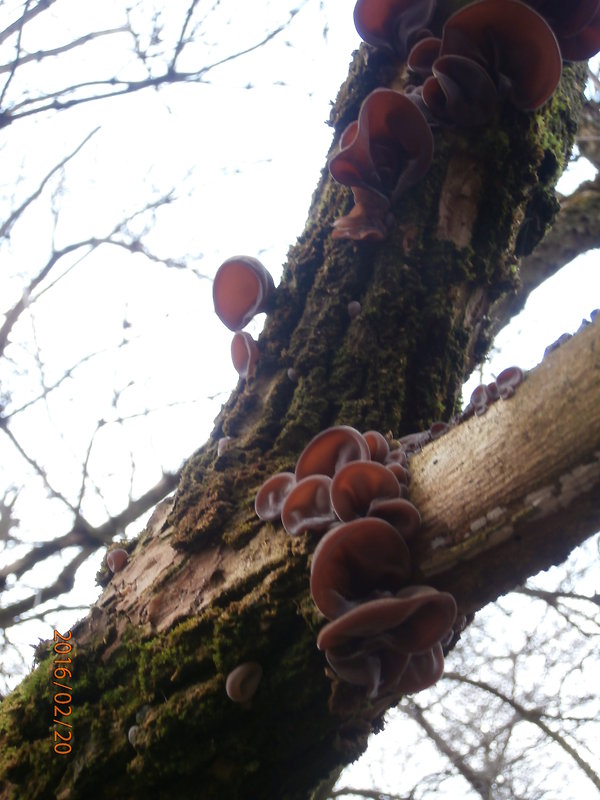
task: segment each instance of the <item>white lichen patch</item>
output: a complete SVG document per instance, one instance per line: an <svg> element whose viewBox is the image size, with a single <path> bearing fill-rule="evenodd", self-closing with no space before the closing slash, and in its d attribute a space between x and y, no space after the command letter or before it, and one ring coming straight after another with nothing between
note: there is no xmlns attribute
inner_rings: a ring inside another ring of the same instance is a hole
<svg viewBox="0 0 600 800"><path fill-rule="evenodd" d="M471 523L469 527L472 533L475 533L481 530L486 526L487 522L486 517L480 517Z"/></svg>
<svg viewBox="0 0 600 800"><path fill-rule="evenodd" d="M492 523L499 521L506 513L506 508L498 506L487 512L486 516L487 520Z"/></svg>
<svg viewBox="0 0 600 800"><path fill-rule="evenodd" d="M447 541L444 537L440 536L432 540L430 546L431 550L435 550L447 545Z"/></svg>
<svg viewBox="0 0 600 800"><path fill-rule="evenodd" d="M566 508L576 499L581 495L590 492L596 485L600 483L600 460L596 453L596 459L592 462L575 467L572 471L560 477L560 492L558 498L558 502L562 508Z"/></svg>
<svg viewBox="0 0 600 800"><path fill-rule="evenodd" d="M551 513L557 510L559 506L554 485L547 485L526 495L524 499L524 504L526 508L534 509L542 514Z"/></svg>

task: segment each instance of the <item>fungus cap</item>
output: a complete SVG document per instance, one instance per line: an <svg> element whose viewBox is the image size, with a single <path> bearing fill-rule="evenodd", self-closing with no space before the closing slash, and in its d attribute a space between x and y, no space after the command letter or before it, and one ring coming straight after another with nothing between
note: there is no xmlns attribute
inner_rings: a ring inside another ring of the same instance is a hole
<svg viewBox="0 0 600 800"><path fill-rule="evenodd" d="M223 323L232 331L238 331L245 327L257 313L266 311L275 289L272 276L258 259L248 256L235 256L223 262L217 271L213 283L213 299L215 311Z"/></svg>
<svg viewBox="0 0 600 800"><path fill-rule="evenodd" d="M255 500L255 511L258 517L266 521L272 521L280 518L284 502L296 483L295 474L290 472L282 472L273 475L264 482L257 493Z"/></svg>
<svg viewBox="0 0 600 800"><path fill-rule="evenodd" d="M400 447L389 450L384 463L388 466L395 463L399 464L405 468L408 464L408 459L405 450Z"/></svg>
<svg viewBox="0 0 600 800"><path fill-rule="evenodd" d="M476 0L453 14L444 25L440 55L458 55L473 59L487 70L499 89L507 89L510 99L517 107L527 110L534 110L544 104L553 93L561 77L562 61L560 50L555 36L545 19L530 7L517 0Z"/></svg>
<svg viewBox="0 0 600 800"><path fill-rule="evenodd" d="M225 687L227 695L233 702L240 703L246 703L254 696L262 677L263 671L260 664L252 661L243 663L231 671L227 677Z"/></svg>
<svg viewBox="0 0 600 800"><path fill-rule="evenodd" d="M234 438L229 436L225 436L218 439L217 444L217 456L223 455L232 445L234 441Z"/></svg>
<svg viewBox="0 0 600 800"><path fill-rule="evenodd" d="M363 436L355 429L349 426L335 426L322 431L313 438L305 448L298 459L295 471L296 479L300 480L312 474L319 474L331 477L348 462L359 460L370 460L369 448Z"/></svg>
<svg viewBox="0 0 600 800"><path fill-rule="evenodd" d="M368 513L369 518L375 517L386 521L390 524L409 542L415 537L421 526L421 518L418 509L408 500L399 496L398 498L383 500L377 500L371 503Z"/></svg>
<svg viewBox="0 0 600 800"><path fill-rule="evenodd" d="M594 56L600 49L600 10L587 26L575 35L568 37L561 37L559 41L562 54L565 59L571 61L584 61Z"/></svg>
<svg viewBox="0 0 600 800"><path fill-rule="evenodd" d="M333 224L332 239L349 239L358 241L369 240L384 240L388 232L387 218L390 210L390 200L379 192L365 187L353 186L352 191L355 204L349 213L336 219Z"/></svg>
<svg viewBox="0 0 600 800"><path fill-rule="evenodd" d="M528 4L544 17L557 35L569 37L574 36L588 26L598 11L600 4L599 0L571 0L567 3L563 0L527 0Z"/></svg>
<svg viewBox="0 0 600 800"><path fill-rule="evenodd" d="M473 408L475 415L480 416L486 412L491 402L493 402L486 384L481 384L476 386L471 395L469 403Z"/></svg>
<svg viewBox="0 0 600 800"><path fill-rule="evenodd" d="M427 586L410 586L398 592L396 596L374 599L357 606L323 627L317 638L317 648L324 650L334 649L355 640L357 650L361 648L363 640L384 634L388 640L393 640L394 647L401 653L423 653L431 648L451 631L457 612L456 603L452 595Z"/></svg>
<svg viewBox="0 0 600 800"><path fill-rule="evenodd" d="M281 512L281 520L286 531L293 536L299 535L309 530L322 532L338 521L331 505L330 494L331 478L325 475L317 474L307 477L297 482L285 499Z"/></svg>
<svg viewBox="0 0 600 800"><path fill-rule="evenodd" d="M374 430L371 430L364 433L363 434L369 448L371 459L380 463L384 463L389 453L389 444L386 438L379 432Z"/></svg>
<svg viewBox="0 0 600 800"><path fill-rule="evenodd" d="M534 8L546 19L556 36L564 59L574 61L587 60L597 53L600 48L600 4L599 0L548 0L529 0L528 4Z"/></svg>
<svg viewBox="0 0 600 800"><path fill-rule="evenodd" d="M444 657L441 645L438 641L431 649L419 654L411 654L409 661L399 678L394 688L395 692L403 694L412 694L423 690L435 684L442 677L444 666Z"/></svg>
<svg viewBox="0 0 600 800"><path fill-rule="evenodd" d="M418 41L411 50L408 57L407 64L410 69L420 75L427 76L431 74L433 64L440 54L440 50L442 42L438 37L426 37Z"/></svg>
<svg viewBox="0 0 600 800"><path fill-rule="evenodd" d="M402 436L398 441L401 449L407 454L415 453L420 451L424 445L431 441L431 435L429 430L412 433Z"/></svg>
<svg viewBox="0 0 600 800"><path fill-rule="evenodd" d="M408 497L409 491L408 493L409 474L408 469L397 462L391 462L386 464L386 468L396 477L400 487L400 492L399 497Z"/></svg>
<svg viewBox="0 0 600 800"><path fill-rule="evenodd" d="M435 0L370 0L358 0L354 10L354 20L357 31L363 40L372 45L390 51L395 52L404 60L409 46L421 33L427 26L432 16L435 5Z"/></svg>
<svg viewBox="0 0 600 800"><path fill-rule="evenodd" d="M444 435L450 430L450 426L448 423L441 421L436 421L430 426L429 431L432 440L437 439Z"/></svg>
<svg viewBox="0 0 600 800"><path fill-rule="evenodd" d="M406 583L410 574L410 555L403 537L387 522L381 519L365 518L337 526L324 535L315 549L312 559L310 585L312 597L319 610L329 619L335 619L353 608L360 602L383 593L395 593Z"/></svg>
<svg viewBox="0 0 600 800"><path fill-rule="evenodd" d="M496 378L496 384L499 395L503 400L505 400L513 396L517 387L524 381L524 372L517 366L512 366L502 371Z"/></svg>
<svg viewBox="0 0 600 800"><path fill-rule="evenodd" d="M490 120L496 106L498 95L495 84L487 70L473 59L458 55L445 55L437 59L432 66L433 76L426 79L423 88L423 99L426 105L437 118L463 125L482 125Z"/></svg>
<svg viewBox="0 0 600 800"><path fill-rule="evenodd" d="M324 651L330 665L342 680L355 685L366 687L368 698L373 699L387 693L396 686L407 666L411 657L409 654L399 652L383 641L373 640L363 650L355 651L351 649L340 648Z"/></svg>
<svg viewBox="0 0 600 800"><path fill-rule="evenodd" d="M128 555L127 551L121 548L117 548L109 551L106 558L108 567L114 573L119 572L126 566L128 559Z"/></svg>
<svg viewBox="0 0 600 800"><path fill-rule="evenodd" d="M496 383L497 382L493 381L487 384L487 389L488 395L490 399L490 402L496 402L500 397L499 391Z"/></svg>
<svg viewBox="0 0 600 800"><path fill-rule="evenodd" d="M351 319L353 319L360 315L362 308L360 301L349 301L347 307L348 314Z"/></svg>
<svg viewBox="0 0 600 800"><path fill-rule="evenodd" d="M372 91L362 103L357 121L348 126L340 141L340 150L329 162L330 173L338 182L354 187L364 187L394 198L414 184L427 172L433 157L433 138L428 123L419 108L403 93L391 89L379 88Z"/></svg>
<svg viewBox="0 0 600 800"><path fill-rule="evenodd" d="M373 501L399 497L400 493L399 483L395 475L383 465L372 461L363 461L348 463L336 473L331 484L331 501L336 514L343 521L350 521L359 517L366 516Z"/></svg>
<svg viewBox="0 0 600 800"><path fill-rule="evenodd" d="M231 354L234 367L238 373L242 378L249 378L253 376L256 368L256 364L259 358L260 353L257 344L250 334L246 332L235 332L231 346Z"/></svg>

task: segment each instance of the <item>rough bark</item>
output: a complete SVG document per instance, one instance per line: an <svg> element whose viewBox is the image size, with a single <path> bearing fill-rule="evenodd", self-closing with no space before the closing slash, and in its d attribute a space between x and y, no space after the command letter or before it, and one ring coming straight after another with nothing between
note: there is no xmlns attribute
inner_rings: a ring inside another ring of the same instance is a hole
<svg viewBox="0 0 600 800"><path fill-rule="evenodd" d="M329 237L333 220L350 207L350 191L332 183L325 172L315 194L306 229L292 250L260 343L261 357L255 379L240 383L219 416L209 442L189 459L167 520L156 518L132 547L131 563L113 580L86 619L73 629L72 753L66 757L53 753L52 695L53 644L38 647L39 666L0 707L2 798L216 798L306 798L321 779L359 754L394 698L367 701L362 690L330 679L314 638L323 621L309 597L307 575L316 536L289 538L279 526L259 522L252 509L256 490L268 475L290 468L309 439L328 425L342 423L404 434L453 415L463 378L489 346L489 307L519 283L516 247L522 222L527 218L529 243L542 233L556 210L552 186L564 164L575 134L583 71L567 67L559 90L541 112L532 116L503 105L492 125L481 130L437 129L435 162L426 179L398 202L391 236L380 244L336 242ZM562 547L523 535L513 495L493 497L480 513L469 506L478 486L457 479L459 496L470 509L463 527L425 527L423 545L415 553L415 576L428 575L435 586L452 585L463 610L474 610L526 576L565 556L568 549L589 532L586 524ZM376 85L401 85L403 78L393 60L360 49L331 116L336 135L355 117L362 98ZM485 419L463 424L434 447L459 447L463 463L473 448L469 434L495 428L506 415L533 413L528 388L543 385L555 375L551 362L522 386L522 396L491 410ZM265 675L249 709L229 702L223 687L229 670L247 659L261 662ZM414 494L427 479L437 482L428 447L415 462ZM506 508L512 535L493 537L494 508ZM517 464L525 442L503 443L502 464ZM575 466L560 458L560 473L541 474L542 486L554 485ZM362 314L351 322L346 307L350 299L362 302ZM224 435L234 437L233 447L217 457L217 440ZM127 734L143 705L149 705L130 745ZM507 552L506 570L490 571L489 562ZM526 569L517 569L518 553L526 555ZM492 556L481 544L491 541L498 548ZM298 373L297 383L287 377L289 366ZM565 437L574 420L564 417Z"/></svg>

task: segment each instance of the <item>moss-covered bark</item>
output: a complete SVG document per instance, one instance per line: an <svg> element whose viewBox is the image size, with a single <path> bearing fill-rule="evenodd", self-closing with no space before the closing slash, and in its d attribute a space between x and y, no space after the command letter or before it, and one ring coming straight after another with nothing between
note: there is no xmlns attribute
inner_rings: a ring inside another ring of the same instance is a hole
<svg viewBox="0 0 600 800"><path fill-rule="evenodd" d="M559 90L541 112L530 115L502 105L492 125L472 130L436 129L434 165L421 183L399 200L394 210L395 224L386 242L356 244L331 240L331 223L351 206L351 192L322 175L304 232L293 247L260 343L261 357L255 379L239 384L220 414L209 442L189 459L167 523L145 530L122 577L116 576L88 618L73 630L72 753L58 756L52 749L52 645L39 647L39 666L0 707L2 798L237 798L302 799L328 772L358 756L390 701L367 702L362 691L330 680L314 640L322 619L309 599L307 575L315 537L292 540L279 527L259 522L253 511L254 493L267 476L292 467L308 440L328 425L343 423L402 435L453 415L463 377L488 348L488 311L495 300L514 289L519 279L516 252L532 249L556 211L552 187L563 166L574 136L582 86L582 71L567 67ZM332 114L336 136L356 114L362 98L376 85L400 85L404 79L392 60L359 51ZM227 672L246 659L261 662L265 675L249 709L230 703L223 689ZM352 321L346 310L349 300L360 300L363 313ZM226 435L234 438L233 446L218 458L217 440ZM135 716L145 704L150 707L138 724ZM286 376L290 366L297 372L296 383ZM131 746L127 731L137 723Z"/></svg>

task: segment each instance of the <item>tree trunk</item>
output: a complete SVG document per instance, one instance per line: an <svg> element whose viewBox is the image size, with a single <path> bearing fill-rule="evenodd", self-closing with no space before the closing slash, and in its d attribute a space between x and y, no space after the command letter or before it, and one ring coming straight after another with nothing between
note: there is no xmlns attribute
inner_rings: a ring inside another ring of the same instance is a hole
<svg viewBox="0 0 600 800"><path fill-rule="evenodd" d="M114 576L87 618L72 630L72 753L54 753L54 730L69 730L53 722L53 642L38 647L39 666L0 707L3 798L307 798L317 783L364 751L369 733L382 725L382 714L397 698L365 699L365 690L332 679L314 639L323 622L307 590L310 558L318 536L289 537L278 524L263 523L254 515L254 495L266 477L293 466L311 437L331 424L351 425L400 435L428 427L456 412L461 383L488 348L492 321L487 317L493 303L516 291L520 282L516 246L521 253L534 247L556 210L553 187L570 153L582 96L584 70L567 66L553 99L536 115L502 105L492 125L476 128L435 130L436 160L426 177L393 207L395 222L388 238L380 243L334 241L330 236L332 221L350 208L352 194L323 173L304 232L292 250L259 346L261 353L256 378L240 382L219 416L209 442L189 459L168 517L158 514L132 547L126 569ZM528 377L515 398L461 425L413 459L412 492L426 522L414 553L414 580L454 591L461 612L472 612L535 572L565 557L570 549L599 526L591 498L598 482L598 324L580 336L594 373L584 393L578 391L567 346ZM378 85L401 87L397 64L386 56L359 50L331 115L336 137L357 114L362 98ZM230 701L224 690L226 675L240 662L259 661L264 677L248 708ZM594 413L593 435L558 395L553 400L561 411L546 434L541 409L544 388L556 381ZM590 476L578 511L567 499L563 478L588 465ZM543 447L559 462L548 472L537 455ZM361 315L351 321L347 303L357 299L362 305ZM233 445L218 457L217 439L230 435ZM561 541L554 518L573 531ZM512 435L514 420L523 419L518 435ZM293 383L286 373L291 366L298 377ZM436 502L448 496L446 511Z"/></svg>

